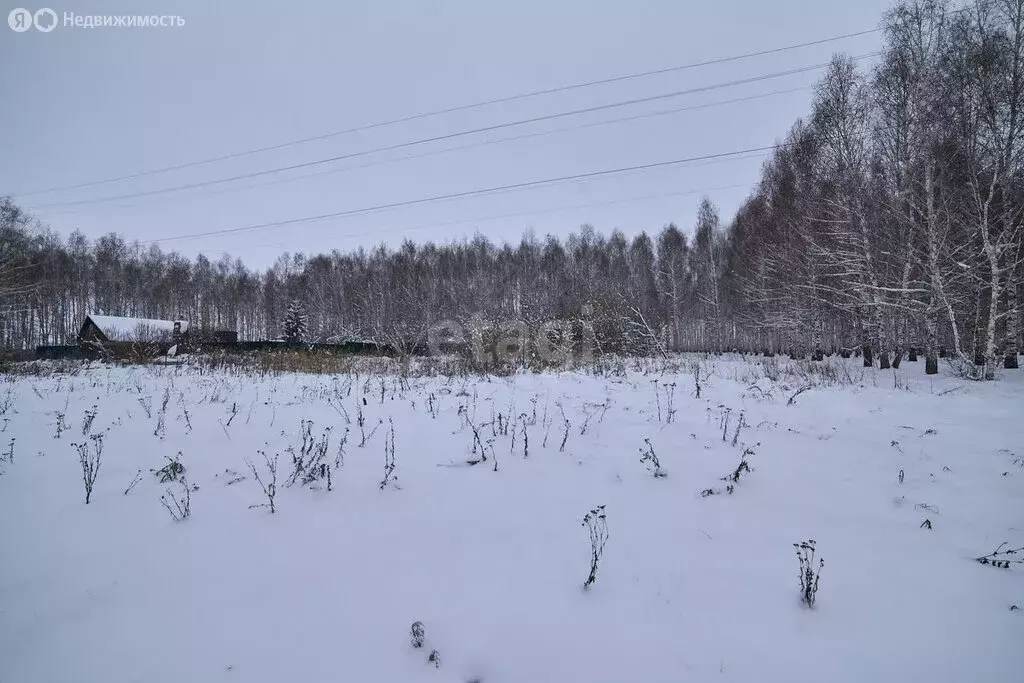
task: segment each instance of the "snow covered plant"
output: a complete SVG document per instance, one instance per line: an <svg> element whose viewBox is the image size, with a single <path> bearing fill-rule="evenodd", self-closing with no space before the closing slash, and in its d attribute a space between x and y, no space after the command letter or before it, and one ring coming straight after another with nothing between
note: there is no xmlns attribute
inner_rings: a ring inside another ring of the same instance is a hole
<svg viewBox="0 0 1024 683"><path fill-rule="evenodd" d="M357 403L357 425L360 427L361 439L359 447L364 447L369 439L373 437L379 427L384 423L381 419L368 435L365 431L366 423L362 408L366 403L365 397L362 398L362 403Z"/></svg>
<svg viewBox="0 0 1024 683"><path fill-rule="evenodd" d="M80 444L73 443L72 447L76 449L82 470L85 493L85 503L89 504L91 496L101 463L103 446L103 434L92 434L88 441Z"/></svg>
<svg viewBox="0 0 1024 683"><path fill-rule="evenodd" d="M694 379L695 390L694 393L696 398L700 400L702 389L707 383L712 373L710 368L696 360L689 363L689 369Z"/></svg>
<svg viewBox="0 0 1024 683"><path fill-rule="evenodd" d="M180 461L182 454L180 450L175 458L165 456L168 462L165 466L157 470L150 470L159 479L160 483L166 483L176 481L184 475L185 467Z"/></svg>
<svg viewBox="0 0 1024 683"><path fill-rule="evenodd" d="M390 484L392 484L397 477L394 472L396 466L395 461L395 438L393 422L389 417L389 431L385 436L385 441L384 448L385 452L384 469L384 477L380 485L380 489L383 490Z"/></svg>
<svg viewBox="0 0 1024 683"><path fill-rule="evenodd" d="M7 451L0 452L0 464L9 463L14 463L14 454L15 438L11 438ZM3 470L0 468L0 474L3 474Z"/></svg>
<svg viewBox="0 0 1024 683"><path fill-rule="evenodd" d="M664 422L669 423L673 422L676 412L674 405L674 398L676 383L672 383L664 382L665 401ZM661 394L661 389L658 380L652 380L656 401L657 417L659 423L663 421L663 416Z"/></svg>
<svg viewBox="0 0 1024 683"><path fill-rule="evenodd" d="M411 638L411 644L413 648L420 649L424 647L426 637L424 624L420 621L415 621L411 626L410 632ZM427 661L429 664L433 664L435 668L440 668L441 657L438 649L432 649L428 656Z"/></svg>
<svg viewBox="0 0 1024 683"><path fill-rule="evenodd" d="M55 439L60 439L62 432L70 430L66 420L66 406L65 411L56 411Z"/></svg>
<svg viewBox="0 0 1024 683"><path fill-rule="evenodd" d="M823 559L819 558L817 566L814 565L815 555L815 540L809 540L794 544L799 563L800 571L799 577L801 596L802 601L809 607L813 607L816 599L816 594L818 590L821 570L823 566Z"/></svg>
<svg viewBox="0 0 1024 683"><path fill-rule="evenodd" d="M292 458L293 470L287 482L288 487L300 480L304 484L308 485L321 480L326 480L327 491L331 491L332 485L331 473L327 456L332 428L328 426L318 438L313 436L313 422L309 420L301 420L301 434L302 442L297 452L294 447L289 446L288 451Z"/></svg>
<svg viewBox="0 0 1024 683"><path fill-rule="evenodd" d="M177 496L171 489L167 489L166 493L160 497L160 501L171 516L177 523L189 518L191 513L190 502L190 497L191 487L183 476L179 482L181 489L181 493Z"/></svg>
<svg viewBox="0 0 1024 683"><path fill-rule="evenodd" d="M599 562L603 554L603 550L609 535L606 520L605 506L601 505L591 510L584 518L583 525L588 528L591 545L591 555L589 576L583 586L586 590L595 582Z"/></svg>
<svg viewBox="0 0 1024 683"><path fill-rule="evenodd" d="M979 563L999 568L1009 569L1011 564L1024 564L1024 546L1015 548L1009 547L1009 542L1003 542L993 552L986 555L975 558Z"/></svg>
<svg viewBox="0 0 1024 683"><path fill-rule="evenodd" d="M278 454L275 454L272 458L263 451L258 452L263 456L267 472L265 482L255 465L251 460L246 459L246 463L250 470L253 474L256 481L261 487L268 502L263 504L255 504L250 506L250 509L258 507L268 507L272 514L276 512L275 502L277 479L277 474Z"/></svg>
<svg viewBox="0 0 1024 683"><path fill-rule="evenodd" d="M660 462L649 439L645 437L644 441L647 448L640 448L641 458L641 462L645 464L647 468L655 478L663 478L668 475L661 469Z"/></svg>
<svg viewBox="0 0 1024 683"><path fill-rule="evenodd" d="M129 485L125 490L123 495L127 495L141 482L142 478L141 469L138 469L136 474L132 481Z"/></svg>
<svg viewBox="0 0 1024 683"><path fill-rule="evenodd" d="M734 471L722 478L722 481L730 482L729 493L732 493L732 486L740 481L743 474L753 472L747 461L747 456L755 453L749 448L745 448L741 455L741 459Z"/></svg>
<svg viewBox="0 0 1024 683"><path fill-rule="evenodd" d="M415 621L411 626L410 632L411 636L411 643L413 648L422 648L425 640L425 627L421 621Z"/></svg>
<svg viewBox="0 0 1024 683"><path fill-rule="evenodd" d="M734 470L720 480L727 482L724 492L730 495L734 493L736 485L744 474L748 474L753 471L746 459L748 455L753 455L754 451L749 448L744 448L742 453L740 462ZM701 491L701 497L707 497L723 493L722 489L707 488Z"/></svg>
<svg viewBox="0 0 1024 683"><path fill-rule="evenodd" d="M96 405L93 405L91 409L85 411L82 428L82 432L83 436L88 436L94 421L98 413L98 409ZM63 414L60 415L61 421L63 421Z"/></svg>
<svg viewBox="0 0 1024 683"><path fill-rule="evenodd" d="M157 423L154 432L154 436L161 440L165 439L166 433L166 415L168 406L170 399L170 393L169 389L165 389L159 411L158 410Z"/></svg>
<svg viewBox="0 0 1024 683"><path fill-rule="evenodd" d="M748 426L745 421L745 412L740 410L740 415L736 427L735 431L733 435L731 443L732 447L736 447L741 431L743 427Z"/></svg>
<svg viewBox="0 0 1024 683"><path fill-rule="evenodd" d="M348 436L350 431L349 427L346 427L344 432L341 437L336 455L334 461L334 468L337 469L344 465L345 448L347 444Z"/></svg>

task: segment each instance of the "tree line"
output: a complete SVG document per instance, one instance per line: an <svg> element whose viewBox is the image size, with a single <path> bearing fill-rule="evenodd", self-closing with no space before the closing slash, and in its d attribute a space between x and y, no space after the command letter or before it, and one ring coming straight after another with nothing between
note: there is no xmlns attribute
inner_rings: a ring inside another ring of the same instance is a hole
<svg viewBox="0 0 1024 683"><path fill-rule="evenodd" d="M884 16L882 56L878 65L862 72L850 59L837 55L819 85L809 115L792 126L782 145L766 165L759 186L738 213L729 230L724 284L735 307L731 316L745 329L778 334L814 349L830 343L857 340L867 362L875 359L884 368L910 348L924 348L930 373L944 348L964 372L991 376L998 363L1015 368L1020 339L1019 304L1023 186L1021 133L1024 103L1024 0L977 0L956 8L941 0L916 0L899 5Z"/></svg>
<svg viewBox="0 0 1024 683"><path fill-rule="evenodd" d="M617 230L606 237L587 225L564 239L527 233L518 244L494 244L479 233L469 240L309 255L283 254L272 267L257 273L237 259L188 259L111 234L91 242L77 232L64 239L36 221L9 199L0 202L0 344L14 348L73 340L85 313L187 320L202 329L235 329L242 339L281 338L287 311L301 305L308 340L371 339L408 351L423 345L431 327L443 320L542 323L553 320L586 322L594 331L599 350L649 354L681 350L783 352L819 358L826 352L856 352L881 369L921 352L931 374L944 354L964 373L990 378L997 366L1016 367L1021 332L1019 323L1024 209L1024 0L974 0L958 7L942 0L914 0L897 5L882 18L883 44L877 65L862 69L851 58L837 54L817 86L809 114L794 123L764 165L760 181L732 219L724 225L711 201L702 200L691 239L675 225L629 237Z"/></svg>

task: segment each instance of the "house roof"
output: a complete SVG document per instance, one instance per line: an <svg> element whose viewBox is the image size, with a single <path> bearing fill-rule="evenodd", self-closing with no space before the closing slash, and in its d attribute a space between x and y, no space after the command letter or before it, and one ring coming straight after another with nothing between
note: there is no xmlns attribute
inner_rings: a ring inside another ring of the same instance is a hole
<svg viewBox="0 0 1024 683"><path fill-rule="evenodd" d="M183 320L177 321L97 315L89 315L86 320L91 320L109 341L140 341L140 336L144 338L154 333L158 335L169 335L173 333L176 322L180 324L180 332L185 333L188 329L188 322Z"/></svg>

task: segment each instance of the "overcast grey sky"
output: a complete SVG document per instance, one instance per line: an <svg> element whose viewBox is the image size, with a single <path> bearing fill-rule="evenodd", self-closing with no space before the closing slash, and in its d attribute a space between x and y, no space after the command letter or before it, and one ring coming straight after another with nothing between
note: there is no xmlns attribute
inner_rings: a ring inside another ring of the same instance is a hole
<svg viewBox="0 0 1024 683"><path fill-rule="evenodd" d="M517 0L392 0L271 3L235 0L55 1L47 4L61 17L54 31L16 33L0 23L0 189L64 235L76 229L93 238L110 231L144 241L312 216L483 188L772 145L808 107L819 70L636 105L519 126L228 183L116 201L50 206L147 191L263 171L459 131L768 74L826 62L836 50L855 55L878 49L877 33L767 56L488 106L115 183L26 196L22 193L98 180L186 163L428 111L574 83L780 47L876 27L890 0L682 2L678 0ZM653 232L672 221L691 232L699 195L707 192L728 219L756 181L762 155L702 164L672 167L306 223L160 243L187 256L235 254L254 266L267 266L283 251L317 252L412 239L443 241L482 232L496 241L517 241L525 230L563 235L589 222L602 231ZM65 11L83 15L180 15L184 27L88 29L62 26ZM798 88L805 89L729 104L600 126L585 124ZM564 128L573 130L442 153L443 149ZM3 17L15 7L39 10L38 0L4 0Z"/></svg>

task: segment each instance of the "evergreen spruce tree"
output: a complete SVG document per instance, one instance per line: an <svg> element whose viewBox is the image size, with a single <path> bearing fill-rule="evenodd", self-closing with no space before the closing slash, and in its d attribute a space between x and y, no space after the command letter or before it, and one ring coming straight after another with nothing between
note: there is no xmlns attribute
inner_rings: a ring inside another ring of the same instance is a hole
<svg viewBox="0 0 1024 683"><path fill-rule="evenodd" d="M297 299L293 299L290 303L283 322L284 336L285 341L291 343L298 343L303 341L306 335L306 316L304 308L301 302Z"/></svg>

